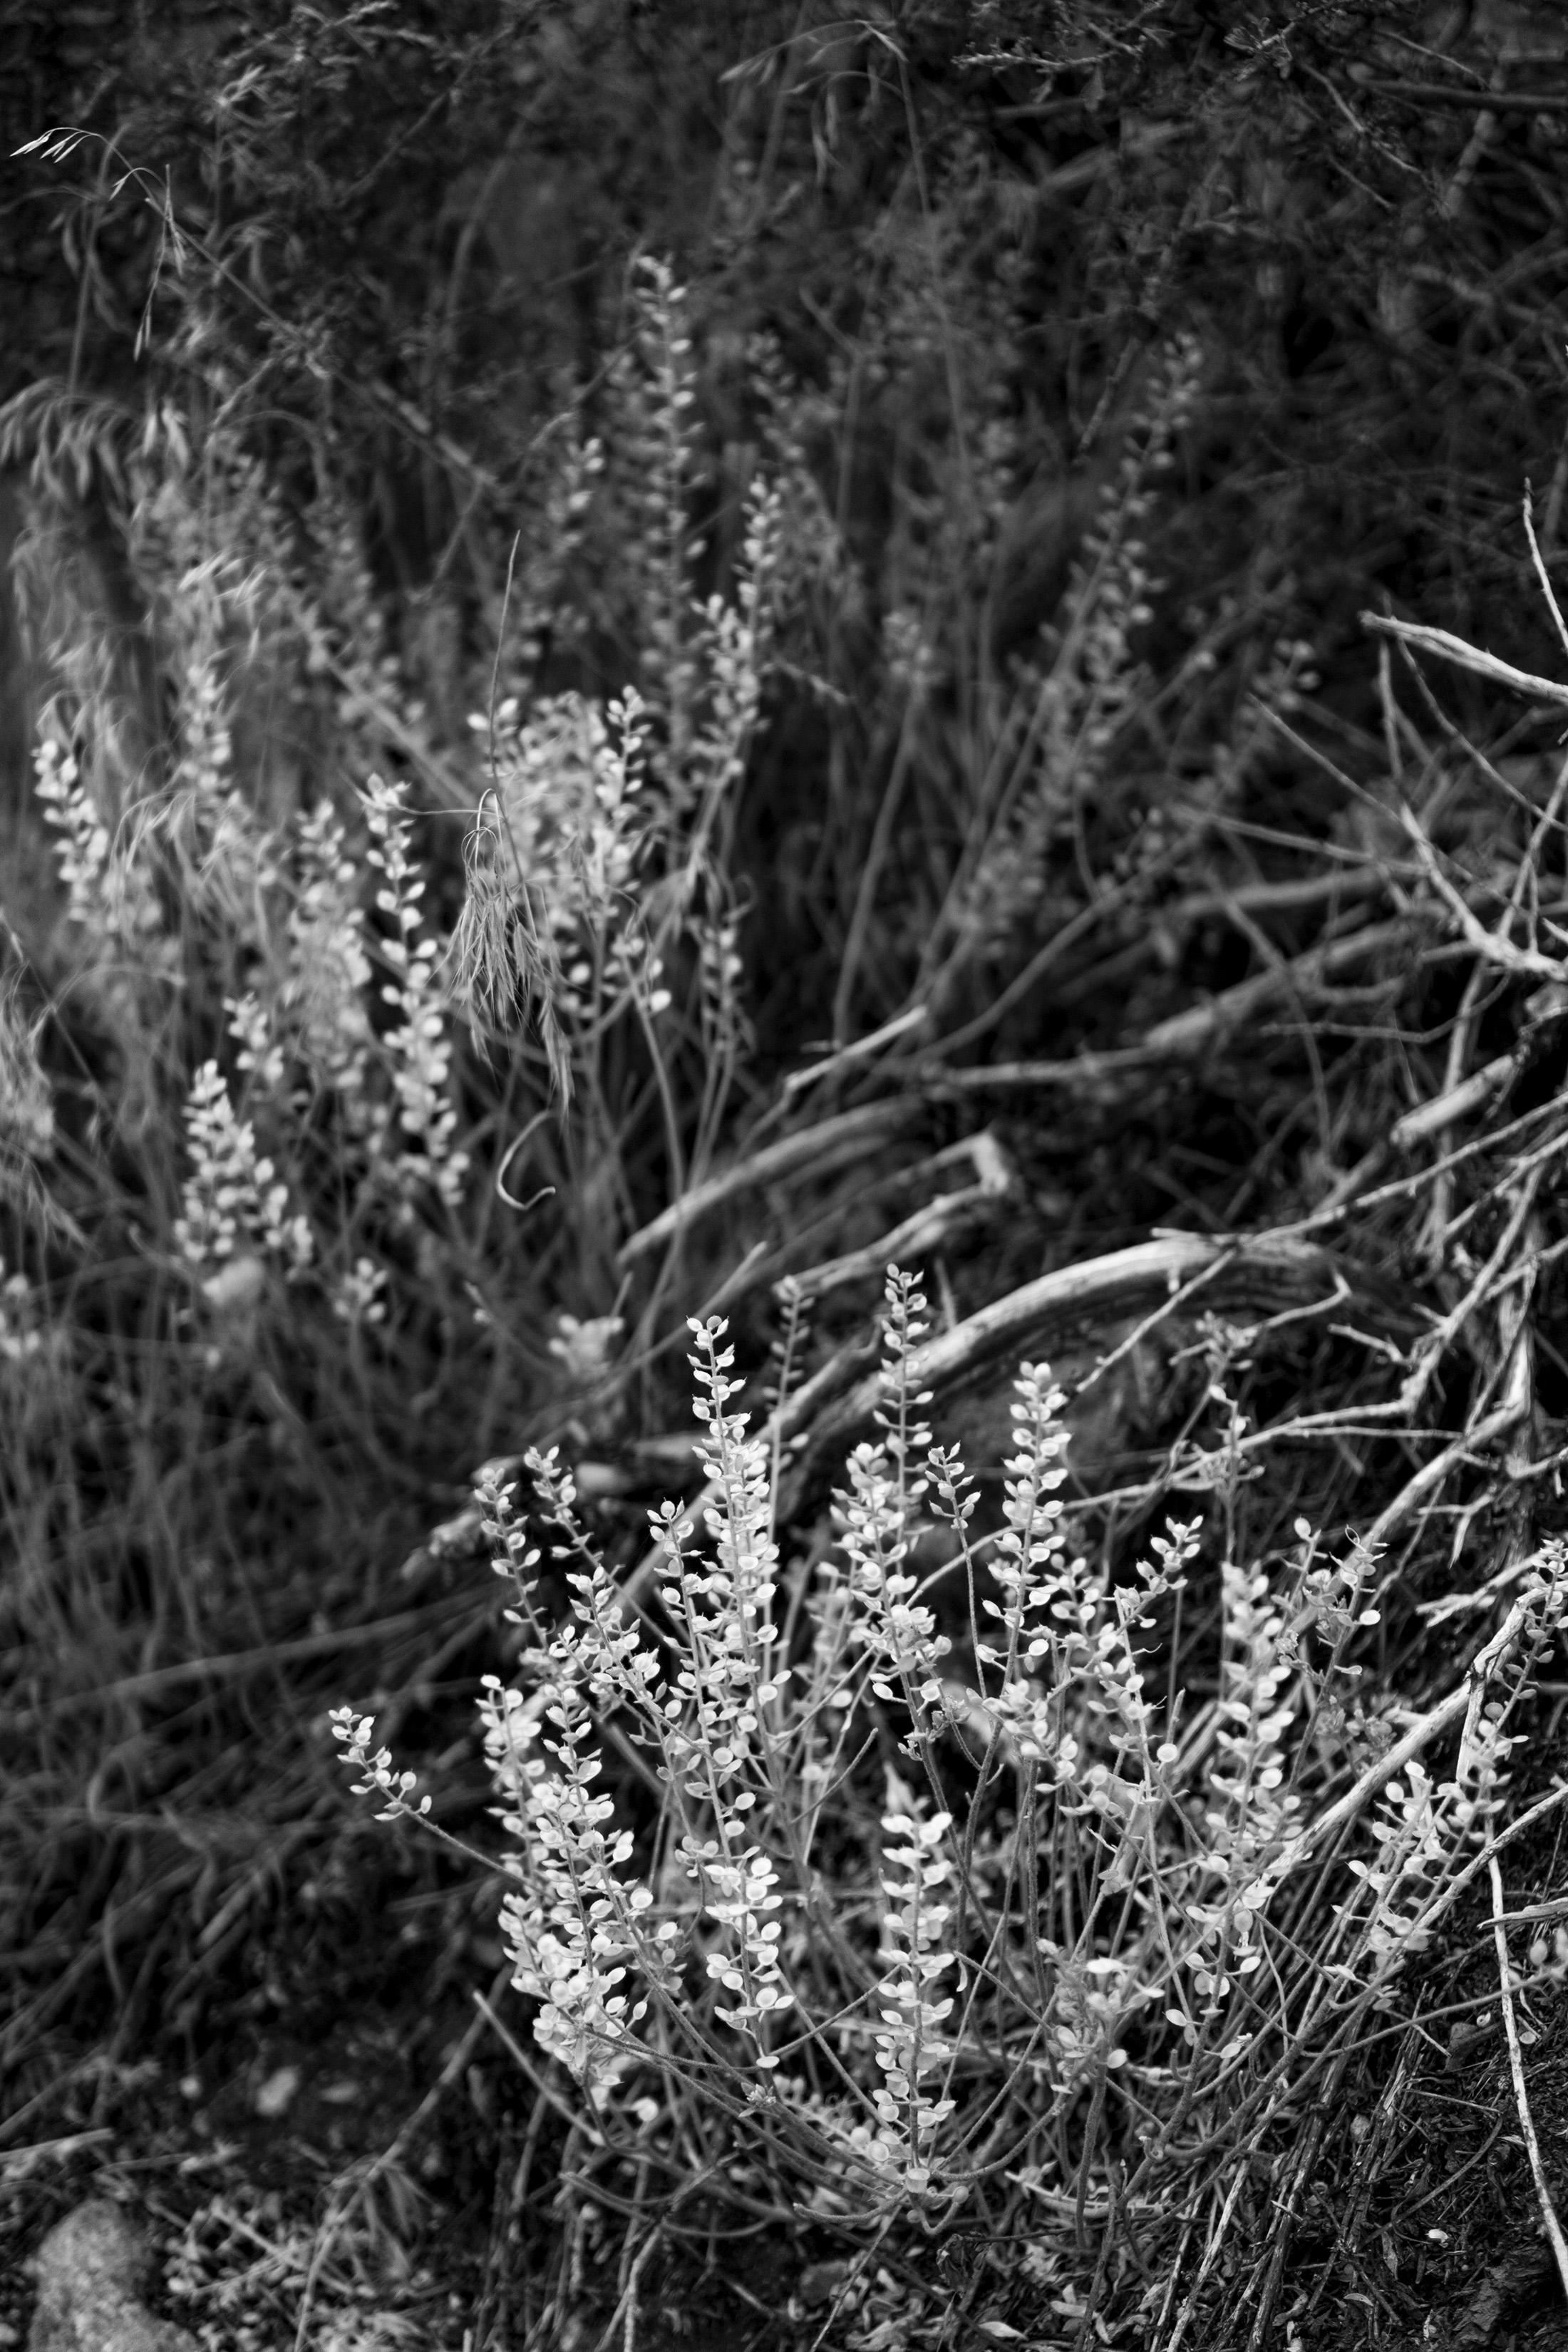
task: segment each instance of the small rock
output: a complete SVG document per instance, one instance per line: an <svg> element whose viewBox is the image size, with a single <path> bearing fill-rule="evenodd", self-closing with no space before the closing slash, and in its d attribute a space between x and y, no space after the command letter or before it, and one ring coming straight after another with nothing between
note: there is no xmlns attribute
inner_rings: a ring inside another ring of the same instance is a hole
<svg viewBox="0 0 1568 2352"><path fill-rule="evenodd" d="M39 2282L37 2305L27 2340L27 2352L201 2352L196 2338L185 2328L154 2318L141 2303L138 2292L146 2265L146 2252L138 2232L120 2209L107 2199L89 2200L58 2223L45 2237L32 2263Z"/></svg>

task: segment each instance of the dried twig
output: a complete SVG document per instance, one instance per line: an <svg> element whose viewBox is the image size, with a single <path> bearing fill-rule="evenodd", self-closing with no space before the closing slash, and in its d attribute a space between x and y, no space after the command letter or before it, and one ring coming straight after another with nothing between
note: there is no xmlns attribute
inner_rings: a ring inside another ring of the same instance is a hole
<svg viewBox="0 0 1568 2352"><path fill-rule="evenodd" d="M1549 2239L1564 2294L1568 2296L1568 2247L1551 2196L1526 2089L1508 1952L1503 1891L1500 1868L1494 1852L1488 1862L1492 1900L1493 1935L1499 1967L1500 1990L1516 2105L1544 2229Z"/></svg>
<svg viewBox="0 0 1568 2352"><path fill-rule="evenodd" d="M1568 685L1523 671L1441 629L1400 621L1390 616L1363 612L1359 616L1363 626L1394 636L1410 646L1435 654L1496 684L1507 686L1522 694L1557 704L1568 704Z"/></svg>
<svg viewBox="0 0 1568 2352"><path fill-rule="evenodd" d="M1394 1150L1402 1152L1447 1130L1486 1104L1518 1073L1518 1056L1504 1054L1396 1120L1390 1131L1389 1141Z"/></svg>
<svg viewBox="0 0 1568 2352"><path fill-rule="evenodd" d="M857 1108L784 1137L695 1186L627 1239L618 1251L618 1263L628 1265L672 1240L675 1235L735 1197L791 1177L827 1174L881 1144L918 1115L919 1104L899 1098Z"/></svg>
<svg viewBox="0 0 1568 2352"><path fill-rule="evenodd" d="M1313 1819L1295 1842L1291 1860L1297 1865L1313 1852L1323 1852L1393 1777L1453 1725L1467 1717L1515 1643L1534 1607L1533 1593L1516 1601L1500 1626L1472 1657L1463 1680L1432 1708L1413 1723L1387 1750L1365 1768L1351 1790Z"/></svg>
<svg viewBox="0 0 1568 2352"><path fill-rule="evenodd" d="M916 1034L930 1024L929 1007L922 1003L910 1007L869 1034L827 1055L824 1059L785 1076L780 1094L785 1103L832 1076L837 1076L857 1065L872 1059L883 1049Z"/></svg>
<svg viewBox="0 0 1568 2352"><path fill-rule="evenodd" d="M951 1193L939 1194L874 1242L791 1276L804 1303L814 1304L836 1290L857 1281L881 1277L889 1263L915 1263L982 1220L994 1218L1005 1194L1005 1188L984 1181Z"/></svg>
<svg viewBox="0 0 1568 2352"><path fill-rule="evenodd" d="M1220 992L1206 1003L1191 1007L1154 1025L1144 1034L1143 1049L1151 1054L1187 1058L1202 1053L1268 1004L1310 992L1368 959L1380 960L1410 944L1411 924L1404 919L1365 925L1320 942L1292 959L1284 960Z"/></svg>
<svg viewBox="0 0 1568 2352"><path fill-rule="evenodd" d="M1194 2315L1199 2294L1223 2249L1237 2202L1249 2176L1247 2166L1237 2166L1223 2205L1211 2228L1205 2252L1170 2336L1161 2352L1177 2352Z"/></svg>
<svg viewBox="0 0 1568 2352"><path fill-rule="evenodd" d="M1472 1457L1517 1427L1529 1407L1509 1399L1501 1407L1454 1439L1441 1453L1417 1471L1372 1523L1363 1539L1369 1549L1382 1549L1394 1532L1429 1498L1439 1495L1451 1474L1460 1463ZM1380 1593L1394 1580L1392 1576L1378 1589Z"/></svg>
<svg viewBox="0 0 1568 2352"><path fill-rule="evenodd" d="M921 1073L932 1091L971 1092L1022 1087L1059 1087L1088 1095L1121 1093L1129 1083L1163 1066L1192 1062L1225 1041L1233 1031L1276 1002L1310 994L1368 959L1388 967L1411 940L1411 921L1404 919L1365 925L1320 942L1293 958L1284 960L1153 1025L1137 1045L1053 1061L1029 1061L944 1071L927 1065Z"/></svg>
<svg viewBox="0 0 1568 2352"><path fill-rule="evenodd" d="M1539 1162L1521 1182L1510 1218L1484 1265L1478 1270L1462 1297L1422 1343L1402 1393L1406 1409L1414 1419L1428 1384L1448 1347L1485 1301L1496 1293L1514 1260L1516 1245L1530 1223L1536 1193L1544 1171Z"/></svg>
<svg viewBox="0 0 1568 2352"><path fill-rule="evenodd" d="M1429 881L1457 921L1468 944L1482 961L1513 975L1559 982L1565 977L1563 961L1517 947L1498 930L1488 930L1440 869L1434 849L1411 810L1402 806L1400 817Z"/></svg>

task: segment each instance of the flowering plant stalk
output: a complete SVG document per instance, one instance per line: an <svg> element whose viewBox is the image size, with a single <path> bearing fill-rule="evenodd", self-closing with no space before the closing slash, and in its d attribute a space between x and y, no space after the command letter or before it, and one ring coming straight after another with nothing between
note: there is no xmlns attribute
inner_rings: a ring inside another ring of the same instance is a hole
<svg viewBox="0 0 1568 2352"><path fill-rule="evenodd" d="M782 1581L771 1446L748 1428L721 1320L691 1324L706 1498L696 1516L668 1503L651 1517L663 1570L654 1600L634 1615L579 1516L573 1480L552 1454L529 1460L564 1584L564 1609L547 1607L509 1488L487 1479L480 1498L523 1646L512 1681L489 1680L480 1708L508 1843L503 1926L517 1988L536 2003L535 2041L577 2079L605 2119L656 2079L742 2116L762 2105L786 2126L802 2177L840 2210L963 2199L1023 2129L1035 2146L1054 2134L1087 2179L1113 2082L1145 2113L1187 2116L1247 2064L1268 2069L1300 2025L1294 1944L1272 1915L1310 1842L1301 1743L1319 1735L1322 1674L1343 1673L1368 1556L1325 1567L1312 1531L1284 1574L1222 1559L1219 1699L1185 1735L1152 1688L1139 1639L1196 1572L1205 1544L1195 1521L1153 1538L1126 1580L1074 1554L1063 1500L1064 1398L1041 1365L1020 1370L998 1523L981 1530L978 1491L955 1450L931 1443L921 1379L926 1307L916 1276L889 1271L878 1435L851 1454L833 1552ZM1469 1779L1436 1807L1418 1769L1390 1790L1372 1861L1352 1861L1338 1979L1314 1981L1315 2020L1375 1991L1415 1938L1411 1893L1444 1884L1484 1823L1505 1741L1500 1705L1471 1727ZM935 1597L955 1569L967 1583L972 1684L959 1678ZM606 1786L609 1733L658 1797L626 1809ZM405 1811L413 1795L384 1757L363 1781ZM847 1894L865 1842L876 1846L874 1904ZM372 1727L344 1714L341 1732L363 1768Z"/></svg>

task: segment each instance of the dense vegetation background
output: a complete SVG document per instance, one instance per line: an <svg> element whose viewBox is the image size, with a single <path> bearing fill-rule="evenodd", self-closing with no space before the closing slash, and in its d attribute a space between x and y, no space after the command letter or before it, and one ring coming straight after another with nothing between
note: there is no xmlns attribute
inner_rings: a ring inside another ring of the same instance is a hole
<svg viewBox="0 0 1568 2352"><path fill-rule="evenodd" d="M564 2075L470 2025L474 1988L503 2000L500 1885L353 1803L326 1715L350 1698L437 1788L437 1820L494 1847L473 1697L504 1636L468 1495L481 1464L559 1444L614 1566L634 1570L659 1495L693 1492L686 1318L721 1311L760 1386L790 1275L814 1314L804 1371L864 1372L886 1256L919 1265L948 1332L1037 1277L1170 1234L1344 1245L1344 1319L1257 1333L1295 1306L1278 1259L1198 1301L1164 1353L1134 1340L1164 1293L1114 1294L1032 1345L1075 1370L1073 1523L1114 1580L1176 1499L1229 1560L1284 1559L1296 1528L1373 1530L1382 1625L1356 1651L1363 1761L1449 1691L1492 1621L1442 1606L1552 1559L1567 1387L1553 1109L1563 1074L1560 546L1568 482L1568 44L1555 6L900 0L848 16L800 0L497 0L139 8L13 0L0 40L0 1400L5 1413L0 2220L18 2253L91 2185L139 2196L166 2231L170 2307L220 2341L1055 2343L1479 2343L1552 2323L1488 1946L1461 1904L1397 1996L1246 2097L1225 2093L1129 2210L1143 2116L1092 2093L967 2209L869 2221L690 2120L634 2163L585 2126ZM1231 1634L1207 1589L1156 1636L1172 1689L1225 1694ZM1553 1785L1560 1707L1547 1625L1531 1656L1514 1815ZM784 1522L820 1554L840 1421L809 1423ZM1568 2114L1547 1948L1532 1965L1542 2114ZM976 1381L958 1410L975 1461L998 1460L1011 1366ZM1510 1853L1515 1908L1551 1898L1552 1814ZM706 2163L734 2177L676 2226L649 2220ZM1491 2019L1479 2092L1448 2037ZM1257 1481L1245 1433L1290 1429Z"/></svg>

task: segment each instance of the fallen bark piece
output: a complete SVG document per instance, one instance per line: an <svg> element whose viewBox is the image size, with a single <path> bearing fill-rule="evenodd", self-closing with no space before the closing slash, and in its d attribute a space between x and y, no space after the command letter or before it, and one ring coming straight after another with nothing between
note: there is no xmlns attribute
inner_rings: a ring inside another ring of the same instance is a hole
<svg viewBox="0 0 1568 2352"><path fill-rule="evenodd" d="M153 2317L141 2302L139 2291L147 2265L146 2249L139 2233L120 2208L107 2199L93 2199L76 2209L47 2232L32 2262L38 2279L38 2298L27 2341L27 2352L201 2352L196 2337L183 2326Z"/></svg>

